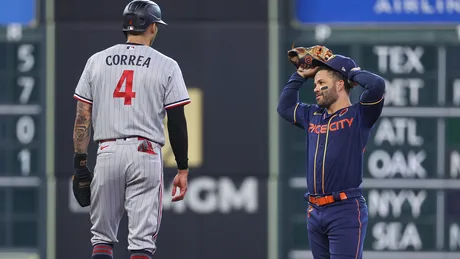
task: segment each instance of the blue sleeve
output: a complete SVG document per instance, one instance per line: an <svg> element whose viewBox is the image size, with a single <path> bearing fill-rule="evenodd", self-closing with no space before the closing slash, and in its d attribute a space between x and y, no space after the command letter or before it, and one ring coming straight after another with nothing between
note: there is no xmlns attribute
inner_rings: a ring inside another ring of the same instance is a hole
<svg viewBox="0 0 460 259"><path fill-rule="evenodd" d="M301 128L305 128L308 123L309 111L311 105L299 102L299 93L301 86L308 80L301 76L296 72L289 79L281 93L278 106L277 111L280 116L287 121L292 123L297 126Z"/></svg>
<svg viewBox="0 0 460 259"><path fill-rule="evenodd" d="M351 71L350 74L349 79L357 83L362 86L366 90L361 94L359 102L361 127L371 128L373 126L380 116L384 105L385 83L384 79L377 75L367 71L363 70L356 71Z"/></svg>

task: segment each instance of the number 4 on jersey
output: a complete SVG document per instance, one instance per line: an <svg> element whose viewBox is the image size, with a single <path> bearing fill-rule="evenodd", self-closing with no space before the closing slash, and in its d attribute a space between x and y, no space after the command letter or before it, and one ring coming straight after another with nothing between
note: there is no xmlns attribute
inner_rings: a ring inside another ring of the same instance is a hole
<svg viewBox="0 0 460 259"><path fill-rule="evenodd" d="M116 88L113 93L113 97L116 98L124 98L124 105L131 105L132 103L132 98L135 98L136 94L136 93L132 91L134 70L124 70L122 75L118 82ZM120 91L122 86L125 82L125 91L123 92Z"/></svg>

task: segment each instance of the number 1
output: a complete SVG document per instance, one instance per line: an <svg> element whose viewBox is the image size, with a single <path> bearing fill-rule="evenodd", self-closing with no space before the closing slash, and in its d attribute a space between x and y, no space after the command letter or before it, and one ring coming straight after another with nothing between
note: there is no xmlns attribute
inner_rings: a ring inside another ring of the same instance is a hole
<svg viewBox="0 0 460 259"><path fill-rule="evenodd" d="M20 161L21 167L21 171L22 175L27 176L30 174L31 155L29 150L27 149L22 149L18 154L18 158Z"/></svg>
<svg viewBox="0 0 460 259"><path fill-rule="evenodd" d="M118 83L115 90L114 89L113 97L116 98L124 98L124 105L131 105L132 103L132 98L135 98L136 94L136 93L132 91L134 70L124 70L122 75L118 82ZM122 92L120 90L122 86L124 82L125 84L125 90L126 91Z"/></svg>

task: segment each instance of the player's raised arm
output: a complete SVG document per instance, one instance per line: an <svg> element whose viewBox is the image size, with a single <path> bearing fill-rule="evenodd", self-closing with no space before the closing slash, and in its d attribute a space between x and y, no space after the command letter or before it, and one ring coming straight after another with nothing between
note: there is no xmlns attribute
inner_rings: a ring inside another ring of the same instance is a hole
<svg viewBox="0 0 460 259"><path fill-rule="evenodd" d="M291 50L288 51L288 58L293 65L297 68L297 72L292 75L286 84L281 94L277 110L281 117L297 126L301 128L305 128L305 125L308 124L309 109L312 105L303 103L299 101L299 92L302 85L306 82L308 78L313 78L318 69L314 63L317 61L325 62L334 55L326 46L317 45L306 48L304 47L294 47L294 44Z"/></svg>
<svg viewBox="0 0 460 259"><path fill-rule="evenodd" d="M360 100L361 126L371 128L380 116L383 108L384 103L385 83L383 78L375 74L368 71L362 70L358 68L351 70L348 78L352 81L357 83L366 89L364 91L361 95Z"/></svg>
<svg viewBox="0 0 460 259"><path fill-rule="evenodd" d="M310 106L309 104L301 103L299 100L299 92L301 87L307 80L307 78L313 76L316 72L317 68L305 69L300 68L298 71L291 76L281 93L277 109L277 111L282 118L292 123L301 128L303 128L307 120L308 112L306 112Z"/></svg>

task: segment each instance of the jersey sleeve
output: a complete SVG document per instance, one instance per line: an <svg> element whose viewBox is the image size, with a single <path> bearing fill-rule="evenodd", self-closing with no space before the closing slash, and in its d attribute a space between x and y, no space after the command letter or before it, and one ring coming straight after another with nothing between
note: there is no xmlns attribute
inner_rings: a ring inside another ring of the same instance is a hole
<svg viewBox="0 0 460 259"><path fill-rule="evenodd" d="M375 123L381 115L384 104L385 82L383 78L379 76L368 71L362 70L352 71L351 78L365 89L363 93L361 94L359 102L361 126L368 128L372 128Z"/></svg>
<svg viewBox="0 0 460 259"><path fill-rule="evenodd" d="M164 102L164 108L167 109L183 105L190 103L190 99L181 70L178 64L175 63L171 74L168 78L168 80L165 91Z"/></svg>
<svg viewBox="0 0 460 259"><path fill-rule="evenodd" d="M378 101L372 102L366 102L360 101L359 104L360 111L361 117L361 125L368 128L374 127L373 126L380 116L382 112L384 105L384 97L382 96Z"/></svg>
<svg viewBox="0 0 460 259"><path fill-rule="evenodd" d="M80 101L90 104L94 103L93 102L92 92L90 78L90 74L92 62L92 58L93 57L89 58L81 75L78 83L74 93L74 98Z"/></svg>
<svg viewBox="0 0 460 259"><path fill-rule="evenodd" d="M300 128L307 129L308 127L310 110L312 106L313 105L299 102L295 107L293 113L293 123Z"/></svg>
<svg viewBox="0 0 460 259"><path fill-rule="evenodd" d="M278 114L284 119L289 122L292 123L298 127L303 128L308 125L309 117L309 112L312 105L300 102L299 97L299 92L301 87L307 80L295 72L291 76L287 83L285 85L281 93L277 109Z"/></svg>

